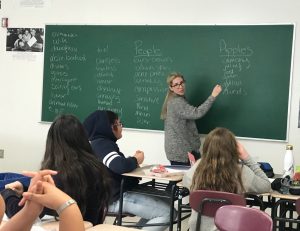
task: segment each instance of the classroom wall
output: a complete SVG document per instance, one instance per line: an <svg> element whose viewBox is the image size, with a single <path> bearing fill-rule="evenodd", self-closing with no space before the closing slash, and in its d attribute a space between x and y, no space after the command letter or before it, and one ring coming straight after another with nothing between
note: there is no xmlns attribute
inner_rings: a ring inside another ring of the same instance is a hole
<svg viewBox="0 0 300 231"><path fill-rule="evenodd" d="M296 23L293 76L291 87L288 142L294 145L295 162L300 166L300 128L298 128L298 121L300 90L300 30L298 25L300 21L300 0L294 0L246 0L229 0L225 1L213 0L208 1L198 0L189 0L185 1L179 0L166 1L160 0L87 0L83 1L65 0L24 1L18 0L1 0L0 18L7 17L9 21L9 27L42 27L46 24L103 24L130 25L189 24L195 25L210 24L254 24L277 23ZM40 123L41 113L43 73L43 53L11 52L6 52L6 28L0 27L0 149L4 149L4 159L0 159L0 172L11 171L18 172L22 170L38 170L44 152L45 142L49 124ZM145 163L168 163L164 153L164 133L160 132L125 130L119 144L122 151L129 156L137 149L145 150ZM281 173L286 142L280 142L257 140L244 140L240 140L256 160L270 162L277 173ZM38 7L25 7L24 2L41 2L45 4ZM274 95L274 104L276 104L276 95Z"/></svg>

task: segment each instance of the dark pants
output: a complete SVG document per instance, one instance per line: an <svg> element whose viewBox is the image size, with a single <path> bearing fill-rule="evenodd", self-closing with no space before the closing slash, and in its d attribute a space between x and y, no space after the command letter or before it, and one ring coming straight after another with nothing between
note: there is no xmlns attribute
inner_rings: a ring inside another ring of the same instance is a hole
<svg viewBox="0 0 300 231"><path fill-rule="evenodd" d="M190 166L190 162L184 162L170 161L170 164L173 165L177 165ZM201 158L201 156L200 152L196 151L191 151L191 152L194 156L196 161Z"/></svg>
<svg viewBox="0 0 300 231"><path fill-rule="evenodd" d="M170 161L171 165L179 165L186 166L190 166L190 163L188 162L180 162L174 161Z"/></svg>

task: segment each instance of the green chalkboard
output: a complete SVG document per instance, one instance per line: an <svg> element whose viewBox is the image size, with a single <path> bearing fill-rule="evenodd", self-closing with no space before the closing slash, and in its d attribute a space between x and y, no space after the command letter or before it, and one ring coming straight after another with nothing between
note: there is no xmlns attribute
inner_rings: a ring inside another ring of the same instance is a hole
<svg viewBox="0 0 300 231"><path fill-rule="evenodd" d="M290 24L283 25L229 25L217 26L213 25L199 26L192 25L172 26L126 26L72 25L46 25L45 39L44 74L42 109L42 121L52 121L59 113L72 113L83 119L90 113L97 109L109 109L118 113L125 127L152 130L163 130L163 123L160 119L160 111L167 90L166 78L169 73L174 71L182 73L186 79L186 97L193 105L200 105L209 95L214 85L218 83L223 86L223 91L209 112L198 123L199 132L205 134L217 126L223 126L232 130L237 136L263 139L286 140L287 132L289 101L289 92L291 76L294 25Z"/></svg>

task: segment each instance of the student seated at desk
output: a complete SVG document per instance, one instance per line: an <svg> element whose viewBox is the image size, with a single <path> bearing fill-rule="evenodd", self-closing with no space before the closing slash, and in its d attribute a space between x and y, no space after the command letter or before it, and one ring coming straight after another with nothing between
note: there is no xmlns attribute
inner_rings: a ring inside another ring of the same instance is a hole
<svg viewBox="0 0 300 231"><path fill-rule="evenodd" d="M98 161L93 152L84 128L81 122L74 115L61 115L54 120L50 127L47 138L45 154L42 163L41 169L52 169L60 172L54 178L56 186L76 200L79 206L85 221L89 221L94 225L103 223L107 209L110 196L110 185L108 172L103 164ZM21 199L22 192L26 190L20 182L15 182L10 184L1 192L6 204L6 216L11 217L15 214L22 208L18 204ZM46 215L56 215L55 211L45 209L40 216Z"/></svg>
<svg viewBox="0 0 300 231"><path fill-rule="evenodd" d="M80 210L76 203L71 197L60 190L54 185L54 182L51 176L53 174L57 174L57 172L49 170L43 170L36 173L32 172L28 172L27 175L33 177L29 187L28 192L23 193L24 198L20 204L25 204L22 209L2 226L1 225L0 231L30 231L33 224L41 212L44 206L52 209L56 210L59 215L59 231L84 231L83 219ZM0 207L4 206L4 202L1 206L1 199L0 201Z"/></svg>
<svg viewBox="0 0 300 231"><path fill-rule="evenodd" d="M225 128L216 128L208 134L203 145L203 154L201 159L197 161L194 165L183 177L183 185L191 190L190 191L203 189L204 190L209 190L222 191L240 194L247 192L263 193L271 191L271 185L269 179L261 169L258 163L253 160L241 143L237 142L236 138L232 132ZM206 230L205 231L217 230L214 224L213 218L202 216L200 231ZM193 210L189 222L190 231L195 231L197 216L196 212Z"/></svg>
<svg viewBox="0 0 300 231"><path fill-rule="evenodd" d="M116 214L119 210L120 186L123 175L121 174L130 172L137 168L144 160L144 152L137 150L133 157L125 157L123 153L120 151L116 141L122 137L122 124L119 119L117 114L111 111L103 111L97 110L88 116L83 123L85 127L93 149L97 156L108 169L113 180L112 191L113 189L112 195L113 197L110 203L108 211ZM168 223L170 216L170 207L168 203L159 198L130 192L125 192L123 195L123 212L133 214L142 218L139 222L139 225L155 223ZM125 190L134 187L139 183L137 178L131 178L131 177L126 180ZM154 226L152 227L145 227L146 230L165 230L167 226Z"/></svg>

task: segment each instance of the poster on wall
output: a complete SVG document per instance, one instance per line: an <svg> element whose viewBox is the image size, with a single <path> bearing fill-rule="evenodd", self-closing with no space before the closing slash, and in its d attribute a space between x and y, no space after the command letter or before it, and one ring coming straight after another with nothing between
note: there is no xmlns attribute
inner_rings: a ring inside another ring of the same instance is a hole
<svg viewBox="0 0 300 231"><path fill-rule="evenodd" d="M16 3L17 7L30 8L44 8L49 7L52 1L53 0L15 0L15 5Z"/></svg>
<svg viewBox="0 0 300 231"><path fill-rule="evenodd" d="M6 51L31 52L43 52L44 34L44 29L42 28L7 28L7 36L6 47Z"/></svg>

